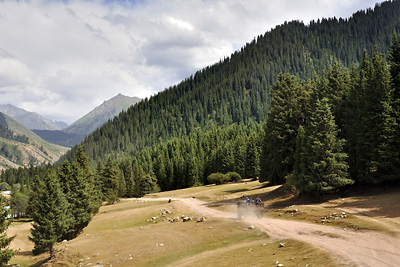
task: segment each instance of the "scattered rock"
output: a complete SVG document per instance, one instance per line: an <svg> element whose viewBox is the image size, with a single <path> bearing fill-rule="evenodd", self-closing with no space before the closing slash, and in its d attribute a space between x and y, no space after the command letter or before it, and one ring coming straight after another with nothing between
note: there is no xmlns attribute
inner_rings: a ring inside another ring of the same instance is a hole
<svg viewBox="0 0 400 267"><path fill-rule="evenodd" d="M280 242L279 247L284 247L285 245L285 243L281 243Z"/></svg>
<svg viewBox="0 0 400 267"><path fill-rule="evenodd" d="M178 217L174 217L172 220L172 222L179 222L180 218Z"/></svg>
<svg viewBox="0 0 400 267"><path fill-rule="evenodd" d="M249 248L248 252L251 252L252 250L252 248Z"/></svg>
<svg viewBox="0 0 400 267"><path fill-rule="evenodd" d="M256 228L252 225L251 225L247 228L250 229L254 229Z"/></svg>
<svg viewBox="0 0 400 267"><path fill-rule="evenodd" d="M204 217L204 216L196 219L198 220L195 221L199 222L203 222L207 219Z"/></svg>
<svg viewBox="0 0 400 267"><path fill-rule="evenodd" d="M183 223L184 222L192 220L192 218L190 217L186 217L188 216L182 218Z"/></svg>

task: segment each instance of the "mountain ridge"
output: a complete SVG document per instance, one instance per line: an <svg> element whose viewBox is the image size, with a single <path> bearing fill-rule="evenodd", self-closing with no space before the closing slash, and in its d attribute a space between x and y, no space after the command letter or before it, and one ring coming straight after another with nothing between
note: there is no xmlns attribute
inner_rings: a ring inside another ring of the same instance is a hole
<svg viewBox="0 0 400 267"><path fill-rule="evenodd" d="M141 99L137 97L133 97L125 96L120 93L118 95L110 99L105 101L100 105L95 108L87 114L70 125L62 130L65 132L74 134L87 135L95 130L103 124L117 115L123 110L125 110L132 105L138 103Z"/></svg>
<svg viewBox="0 0 400 267"><path fill-rule="evenodd" d="M32 130L46 141L63 146L71 147L81 142L85 137L87 135L94 131L108 121L118 115L121 111L126 110L131 106L141 101L141 99L137 97L130 97L119 94L114 97L105 101L87 114L70 125L60 130Z"/></svg>
<svg viewBox="0 0 400 267"><path fill-rule="evenodd" d="M35 129L42 130L60 130L61 128L57 123L50 120L46 118L35 112L30 112L23 109L10 104L0 104L0 112L4 113L17 121L23 125L27 128L31 130ZM61 122L61 125L66 123Z"/></svg>

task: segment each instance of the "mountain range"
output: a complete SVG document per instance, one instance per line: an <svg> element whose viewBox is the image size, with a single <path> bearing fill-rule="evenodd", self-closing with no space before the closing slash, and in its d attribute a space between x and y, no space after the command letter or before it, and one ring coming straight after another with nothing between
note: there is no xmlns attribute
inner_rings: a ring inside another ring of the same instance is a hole
<svg viewBox="0 0 400 267"><path fill-rule="evenodd" d="M4 105L0 105L0 112L6 114L17 121L23 125L27 128L33 130L33 129L44 130L59 130L66 127L68 124L61 122L54 122L34 112L30 112L20 108L14 106L10 104L6 104Z"/></svg>
<svg viewBox="0 0 400 267"><path fill-rule="evenodd" d="M83 140L85 136L91 133L103 124L117 115L123 110L125 110L130 106L137 103L142 99L135 97L130 97L119 94L118 95L104 102L86 115L70 125L62 122L54 122L36 113L27 111L9 104L5 105L0 105L0 111L16 120L27 128L32 130L36 134L46 141L66 147L71 147Z"/></svg>

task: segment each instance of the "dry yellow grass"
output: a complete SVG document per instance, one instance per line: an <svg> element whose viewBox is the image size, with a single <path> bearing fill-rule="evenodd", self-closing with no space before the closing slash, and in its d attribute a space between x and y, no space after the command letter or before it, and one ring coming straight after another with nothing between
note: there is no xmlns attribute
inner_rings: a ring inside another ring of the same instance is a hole
<svg viewBox="0 0 400 267"><path fill-rule="evenodd" d="M289 266L339 266L327 251L296 240L273 240L260 230L248 228L250 223L230 218L207 218L206 222L198 223L194 221L172 223L164 219L185 215L196 218L202 214L197 214L178 201L157 200L144 202L136 199L126 199L114 205L103 206L80 236L74 240L62 243L56 247L60 252L57 258L46 264L52 266L84 266L90 263L94 265L113 266L277 266L276 262ZM358 227L365 229L377 229L395 234L399 221L398 193L394 192L369 196L359 196L337 199L322 203L303 203L294 196L278 187L267 187L257 182L247 182L216 186L206 186L153 194L147 197L170 198L189 198L194 197L206 201L217 209L235 212L235 201L242 196L261 196L268 208L264 216L307 221L320 224L321 216L346 211L348 217L328 224L347 222L346 226L335 224L343 227L368 222L368 227ZM40 266L49 254L33 257L30 252L33 246L27 239L29 232L29 222L10 227L9 234L18 233L12 248L20 248L20 253L10 262L26 266ZM158 217L164 209L173 212L165 217ZM333 238L342 238L322 232L316 234ZM285 247L278 247L281 242L285 243ZM297 209L297 212L289 212ZM155 220L150 219L157 216Z"/></svg>

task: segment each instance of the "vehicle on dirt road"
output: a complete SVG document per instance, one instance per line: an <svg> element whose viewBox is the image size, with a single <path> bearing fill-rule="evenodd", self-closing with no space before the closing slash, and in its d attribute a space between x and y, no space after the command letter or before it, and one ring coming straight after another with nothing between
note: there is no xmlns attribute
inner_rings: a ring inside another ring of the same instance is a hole
<svg viewBox="0 0 400 267"><path fill-rule="evenodd" d="M249 200L239 200L237 203L237 215L239 220L243 217L256 217L259 219L263 217L264 205L264 203L260 202L255 202L251 200L247 199Z"/></svg>

